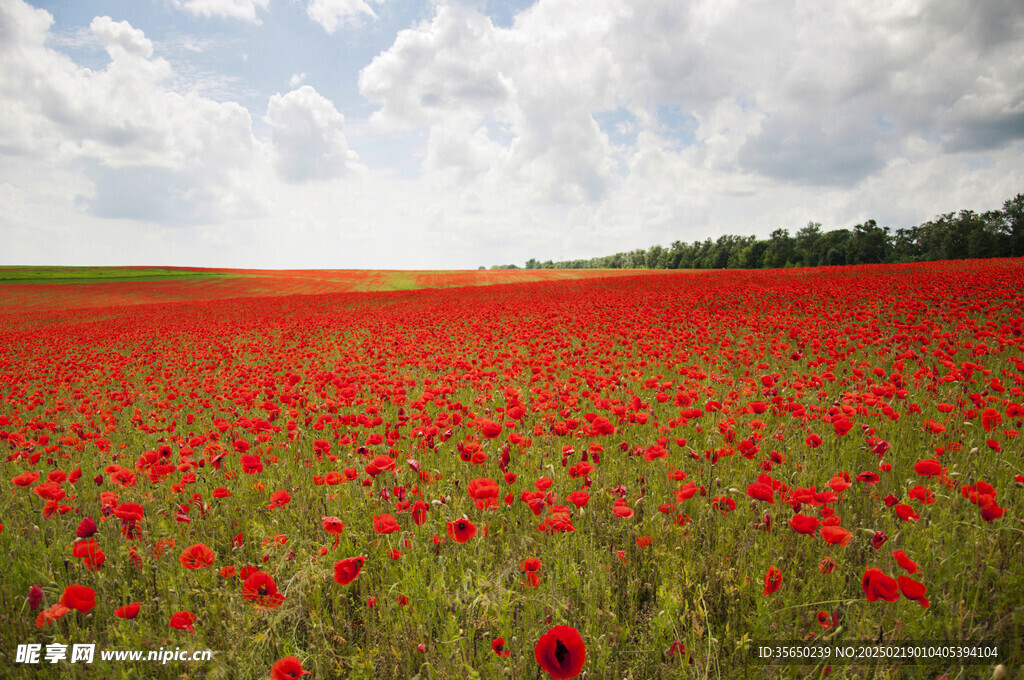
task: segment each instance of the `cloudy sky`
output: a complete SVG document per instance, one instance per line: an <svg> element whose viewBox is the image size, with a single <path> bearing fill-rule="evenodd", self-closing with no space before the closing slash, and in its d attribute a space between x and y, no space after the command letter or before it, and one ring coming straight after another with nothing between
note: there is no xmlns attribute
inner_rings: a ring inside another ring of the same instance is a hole
<svg viewBox="0 0 1024 680"><path fill-rule="evenodd" d="M915 224L952 209L995 209L1024 188L1024 9L1019 0L828 0L76 0L0 0L0 264L147 264L272 268L465 268L538 259L581 258L732 233L764 236L779 226L794 231L812 219L834 229L872 218L895 227Z"/></svg>

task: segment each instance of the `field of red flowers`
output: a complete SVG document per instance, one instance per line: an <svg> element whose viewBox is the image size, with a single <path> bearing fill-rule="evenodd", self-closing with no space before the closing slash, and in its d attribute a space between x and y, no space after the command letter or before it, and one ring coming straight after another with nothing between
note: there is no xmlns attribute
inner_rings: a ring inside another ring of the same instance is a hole
<svg viewBox="0 0 1024 680"><path fill-rule="evenodd" d="M7 311L87 309L168 302L189 302L247 297L274 297L278 296L456 287L617 276L635 274L629 270L476 270L452 271L352 270L276 270L230 269L215 270L179 267L153 268L134 267L56 268L0 268L0 313ZM46 275L55 271L65 276L81 275L68 284ZM146 271L160 271L163 278L153 279L146 277ZM14 285L5 285L5 280L25 276ZM117 276L136 273L138 280Z"/></svg>
<svg viewBox="0 0 1024 680"><path fill-rule="evenodd" d="M996 663L1019 669L1024 635L1024 459L1024 260L993 260L804 270L651 274L410 290L236 296L209 292L232 280L122 284L192 286L168 302L121 304L107 297L120 284L53 284L44 305L13 285L0 290L0 449L4 453L0 501L0 677L276 678L482 678L991 677ZM955 659L892 659L855 665L822 659L766 667L754 654L766 641L986 641L999 644L999 657L974 666ZM17 659L18 645L79 645L105 650L214 650L210 661L94 661Z"/></svg>

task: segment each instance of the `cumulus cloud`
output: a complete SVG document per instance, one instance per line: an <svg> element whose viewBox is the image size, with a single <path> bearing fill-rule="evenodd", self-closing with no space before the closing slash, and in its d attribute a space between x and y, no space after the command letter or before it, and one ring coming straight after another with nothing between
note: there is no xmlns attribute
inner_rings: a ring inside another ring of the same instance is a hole
<svg viewBox="0 0 1024 680"><path fill-rule="evenodd" d="M79 205L110 215L112 205L125 194L114 179L137 183L129 205L140 204L159 193L159 183L145 178L166 178L172 186L193 188L176 194L183 214L207 219L219 213L221 199L227 199L236 187L233 180L238 171L252 163L257 144L251 133L251 119L246 109L235 103L222 103L207 99L194 91L178 92L165 85L172 73L169 63L154 55L152 42L126 21L116 22L107 17L96 17L90 24L91 35L104 46L111 60L102 71L83 68L45 45L53 17L19 2L5 2L0 9L0 34L16 37L0 51L0 99L9 115L0 126L0 149L37 155L55 162L78 162L80 170L94 181L95 190L81 195Z"/></svg>
<svg viewBox="0 0 1024 680"><path fill-rule="evenodd" d="M270 0L172 0L176 6L198 16L230 18L238 19L256 24L262 23L256 15L256 9L266 10Z"/></svg>
<svg viewBox="0 0 1024 680"><path fill-rule="evenodd" d="M360 92L379 107L371 120L382 129L430 128L432 143L423 168L429 171L446 158L448 170L462 157L466 176L480 176L482 159L489 158L489 169L546 189L543 194L558 201L599 200L616 184L615 164L627 161L596 121L602 113L622 109L643 129L662 132L661 113L670 108L696 122L698 144L716 147L703 161L801 186L853 186L887 166L910 135L941 137L945 152L996 150L1024 137L1024 84L1014 75L1024 69L1021 46L1024 11L1008 0L967 7L952 0L875 0L809 5L794 0L735 3L705 0L682 3L672 0L560 2L540 0L519 14L510 28L500 28L475 9L441 2L431 20L399 33L391 47L360 72ZM746 122L736 127L714 129L714 118L730 107L739 107ZM508 126L510 140L483 139L485 122ZM487 147L487 154L458 152Z"/></svg>
<svg viewBox="0 0 1024 680"><path fill-rule="evenodd" d="M360 15L376 19L377 15L369 5L363 0L309 0L307 7L307 14L311 19L319 24L329 33L333 33L340 27L357 20ZM384 0L374 0L379 3Z"/></svg>
<svg viewBox="0 0 1024 680"><path fill-rule="evenodd" d="M342 130L344 119L331 102L318 93L313 87L305 85L284 95L276 94L271 97L264 121L271 127L275 167L280 176L287 181L296 183L340 177L359 168L358 156L349 149Z"/></svg>

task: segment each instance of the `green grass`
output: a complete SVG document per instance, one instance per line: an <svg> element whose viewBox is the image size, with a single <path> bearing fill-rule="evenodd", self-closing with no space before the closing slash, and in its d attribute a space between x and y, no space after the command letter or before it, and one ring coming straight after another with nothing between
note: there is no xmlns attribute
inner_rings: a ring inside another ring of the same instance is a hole
<svg viewBox="0 0 1024 680"><path fill-rule="evenodd" d="M185 270L155 267L93 267L71 266L9 266L0 268L0 284L47 284L149 281L218 278L231 278L237 275L229 272Z"/></svg>

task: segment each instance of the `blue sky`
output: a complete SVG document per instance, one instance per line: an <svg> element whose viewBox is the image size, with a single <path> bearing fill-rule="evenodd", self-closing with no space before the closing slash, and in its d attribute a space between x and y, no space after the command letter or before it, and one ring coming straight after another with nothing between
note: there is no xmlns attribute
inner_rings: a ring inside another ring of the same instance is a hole
<svg viewBox="0 0 1024 680"><path fill-rule="evenodd" d="M959 208L990 209L1024 189L1024 64L1024 10L1013 0L995 0L971 9L953 0L728 3L717 0L538 0L534 2L362 0L81 0L60 2L0 0L0 186L2 264L155 264L222 267L465 268L538 259L573 259L734 233L760 235L817 221L832 229L872 218L897 228Z"/></svg>

